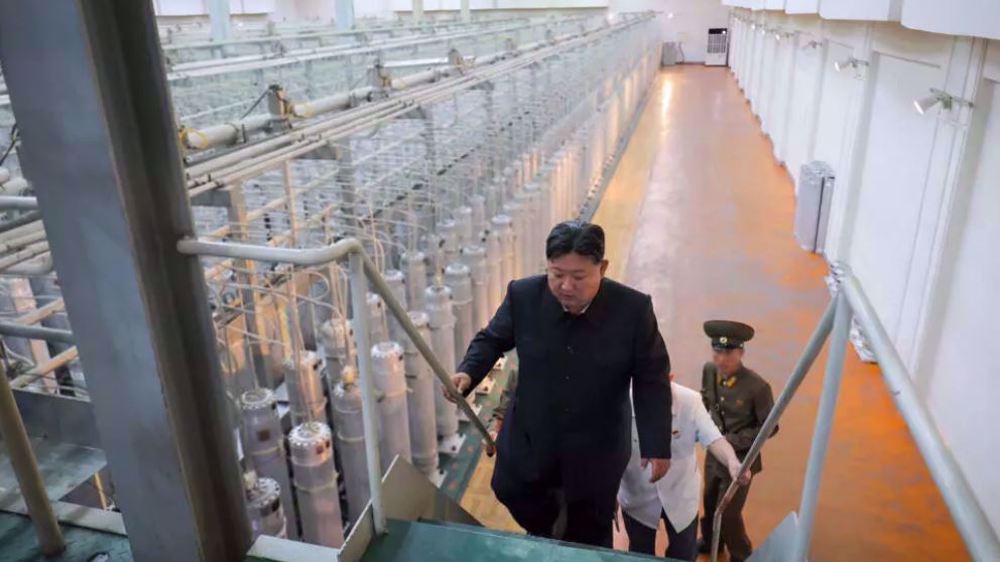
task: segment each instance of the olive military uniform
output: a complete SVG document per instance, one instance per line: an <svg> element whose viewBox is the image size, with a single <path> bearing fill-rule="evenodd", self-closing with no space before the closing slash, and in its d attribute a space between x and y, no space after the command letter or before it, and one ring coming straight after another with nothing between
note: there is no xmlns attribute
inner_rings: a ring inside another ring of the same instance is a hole
<svg viewBox="0 0 1000 562"><path fill-rule="evenodd" d="M770 385L754 371L742 366L729 378L722 377L713 363L708 363L703 368L701 393L706 407L717 425L740 459L743 460L773 406L773 395ZM746 560L752 552L752 544L746 532L741 513L750 488L749 484L739 488L722 516L720 543L729 550L731 561ZM701 523L703 539L707 545L711 543L713 515L731 481L727 467L710 455L706 455L705 469L704 516ZM744 342L753 337L753 329L744 324L719 321L706 324L705 332L711 337L713 349L741 349ZM756 474L762 470L762 462L759 456L751 466L751 473Z"/></svg>

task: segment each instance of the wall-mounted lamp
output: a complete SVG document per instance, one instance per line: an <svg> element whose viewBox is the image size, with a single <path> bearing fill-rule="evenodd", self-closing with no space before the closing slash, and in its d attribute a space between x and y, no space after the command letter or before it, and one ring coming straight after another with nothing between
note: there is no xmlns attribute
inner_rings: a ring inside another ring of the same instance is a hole
<svg viewBox="0 0 1000 562"><path fill-rule="evenodd" d="M669 12L667 15L667 19L673 19L675 14L673 12Z"/></svg>
<svg viewBox="0 0 1000 562"><path fill-rule="evenodd" d="M840 72L846 68L851 68L856 69L862 66L868 66L869 63L852 56L842 61L837 61L834 63L834 67L837 72Z"/></svg>
<svg viewBox="0 0 1000 562"><path fill-rule="evenodd" d="M920 115L924 115L927 111L940 104L945 111L950 111L955 105L972 107L972 102L951 95L944 91L932 88L929 94L921 98L914 100L914 108Z"/></svg>
<svg viewBox="0 0 1000 562"><path fill-rule="evenodd" d="M756 30L757 26L756 23L752 23L751 26L750 24L751 30Z"/></svg>

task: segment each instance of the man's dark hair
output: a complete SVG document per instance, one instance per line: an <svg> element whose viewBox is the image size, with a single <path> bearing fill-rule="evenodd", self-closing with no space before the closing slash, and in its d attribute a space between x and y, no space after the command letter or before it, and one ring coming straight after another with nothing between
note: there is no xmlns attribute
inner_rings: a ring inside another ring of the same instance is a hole
<svg viewBox="0 0 1000 562"><path fill-rule="evenodd" d="M550 232L546 241L546 256L548 260L556 259L568 254L572 253L591 258L595 264L604 260L605 242L605 235L603 229L598 225L577 220L558 223Z"/></svg>

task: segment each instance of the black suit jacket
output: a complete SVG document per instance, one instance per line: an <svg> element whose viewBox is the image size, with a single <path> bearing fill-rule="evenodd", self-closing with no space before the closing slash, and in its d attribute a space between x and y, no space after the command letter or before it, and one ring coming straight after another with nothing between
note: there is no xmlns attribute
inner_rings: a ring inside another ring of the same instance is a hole
<svg viewBox="0 0 1000 562"><path fill-rule="evenodd" d="M531 479L553 462L575 459L605 467L607 472L623 471L630 452L631 410L628 393L631 384L642 458L670 458L671 435L671 395L668 378L670 368L667 350L658 330L650 296L605 278L596 297L584 313L576 317L566 312L548 289L546 276L537 276L510 282L505 299L488 326L475 336L458 370L469 374L474 380L469 392L478 385L503 353L516 347L519 360L518 384L508 410L497 448L500 462L518 472L522 478ZM600 476L588 471L587 478Z"/></svg>

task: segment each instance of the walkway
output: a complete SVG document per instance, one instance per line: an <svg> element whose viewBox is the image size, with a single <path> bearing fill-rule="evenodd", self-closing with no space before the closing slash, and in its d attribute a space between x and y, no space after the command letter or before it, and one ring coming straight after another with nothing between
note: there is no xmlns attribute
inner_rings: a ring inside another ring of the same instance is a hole
<svg viewBox="0 0 1000 562"><path fill-rule="evenodd" d="M658 77L643 115L594 220L607 228L611 275L651 294L679 383L698 388L702 364L711 354L700 326L704 319L733 318L755 325L759 334L748 347L746 363L770 380L776 394L781 390L828 299L823 258L800 251L792 237L793 193L788 173L774 162L769 145L727 69L687 65L666 70ZM823 482L813 546L814 558L825 562L870 559L924 561L968 559L943 502L873 366L863 364L850 352ZM755 480L745 513L752 538L759 544L788 512L797 508L822 377L823 355L787 413L780 432L764 450L764 472ZM488 480L493 463L482 461L462 503L488 526L517 528L489 492Z"/></svg>

